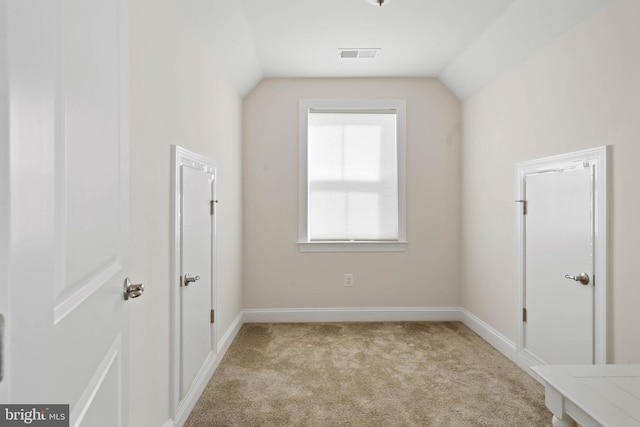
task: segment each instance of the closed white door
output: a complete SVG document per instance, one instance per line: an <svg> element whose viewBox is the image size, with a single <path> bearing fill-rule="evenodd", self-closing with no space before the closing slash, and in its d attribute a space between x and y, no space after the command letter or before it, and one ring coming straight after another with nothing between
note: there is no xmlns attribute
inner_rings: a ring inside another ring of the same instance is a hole
<svg viewBox="0 0 640 427"><path fill-rule="evenodd" d="M214 230L212 208L215 172L192 168L184 164L181 168L182 177L181 220L181 269L182 285L180 291L181 335L181 399L186 396L207 359L214 351L214 344L212 338L212 319L213 237Z"/></svg>
<svg viewBox="0 0 640 427"><path fill-rule="evenodd" d="M526 320L524 324L526 349L547 364L590 364L594 362L594 289L593 282L594 260L593 221L594 185L592 167L574 166L569 168L530 174L525 179L525 195L527 202L525 220L525 296Z"/></svg>
<svg viewBox="0 0 640 427"><path fill-rule="evenodd" d="M10 134L10 296L10 309L5 318L7 356L3 381L9 382L9 402L23 404L70 404L70 426L129 426L128 375L128 303L124 298L123 286L129 270L128 241L129 198L128 187L127 2L123 0L14 0L7 2Z"/></svg>

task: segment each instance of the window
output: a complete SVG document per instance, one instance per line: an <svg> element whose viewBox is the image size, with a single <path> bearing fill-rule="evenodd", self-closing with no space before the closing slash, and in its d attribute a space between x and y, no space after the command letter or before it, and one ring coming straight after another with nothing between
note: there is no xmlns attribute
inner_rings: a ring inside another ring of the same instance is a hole
<svg viewBox="0 0 640 427"><path fill-rule="evenodd" d="M300 100L299 119L300 126L299 157L299 250L305 252L330 251L402 251L406 249L405 216L405 117L405 102L401 100L306 100Z"/></svg>

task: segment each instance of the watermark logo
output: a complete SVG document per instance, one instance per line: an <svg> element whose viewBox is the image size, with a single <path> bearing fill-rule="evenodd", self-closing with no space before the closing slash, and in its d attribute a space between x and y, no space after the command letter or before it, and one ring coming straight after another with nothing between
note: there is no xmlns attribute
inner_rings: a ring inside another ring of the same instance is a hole
<svg viewBox="0 0 640 427"><path fill-rule="evenodd" d="M0 404L0 427L30 426L43 427L69 427L69 405L18 405L14 404L8 405L4 405Z"/></svg>

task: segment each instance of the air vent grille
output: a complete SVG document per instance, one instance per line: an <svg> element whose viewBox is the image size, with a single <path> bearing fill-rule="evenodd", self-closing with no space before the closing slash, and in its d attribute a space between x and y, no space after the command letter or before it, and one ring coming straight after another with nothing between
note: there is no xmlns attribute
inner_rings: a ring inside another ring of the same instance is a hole
<svg viewBox="0 0 640 427"><path fill-rule="evenodd" d="M358 51L356 50L342 50L340 53L340 57L343 58L357 58L358 56Z"/></svg>
<svg viewBox="0 0 640 427"><path fill-rule="evenodd" d="M364 59L368 58L369 59L374 58L378 56L381 50L380 48L339 48L339 56L342 58Z"/></svg>

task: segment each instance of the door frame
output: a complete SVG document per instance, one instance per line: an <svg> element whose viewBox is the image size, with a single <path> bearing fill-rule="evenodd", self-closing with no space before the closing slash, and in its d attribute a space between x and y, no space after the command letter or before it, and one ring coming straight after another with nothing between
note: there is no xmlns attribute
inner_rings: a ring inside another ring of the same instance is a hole
<svg viewBox="0 0 640 427"><path fill-rule="evenodd" d="M212 351L208 356L194 381L194 385L184 398L180 400L181 389L180 385L181 365L181 307L180 303L181 239L181 226L180 222L181 202L181 167L186 166L201 170L213 176L212 200L216 200L217 182L217 167L215 162L208 158L176 145L171 145L171 227L170 282L172 289L170 293L171 303L171 335L170 376L171 414L175 426L181 426L186 420L214 371L217 354L217 323L212 323L211 332ZM217 281L216 216L212 214L212 223L211 246L212 250L211 275L211 288L212 308L218 314Z"/></svg>
<svg viewBox="0 0 640 427"><path fill-rule="evenodd" d="M515 196L516 201L523 200L525 192L524 180L526 176L563 168L570 164L577 164L587 162L595 168L593 202L594 227L593 231L594 251L593 267L594 271L594 354L595 364L606 364L608 357L607 323L608 253L608 242L607 203L609 146L602 146L596 148L584 150L516 163L515 168L516 189ZM518 298L518 339L515 351L531 366L546 364L526 349L524 345L525 336L524 323L521 316L526 303L525 299L526 271L525 258L526 254L525 247L526 242L524 217L522 203L517 202L515 207L516 221L516 246L517 268Z"/></svg>

